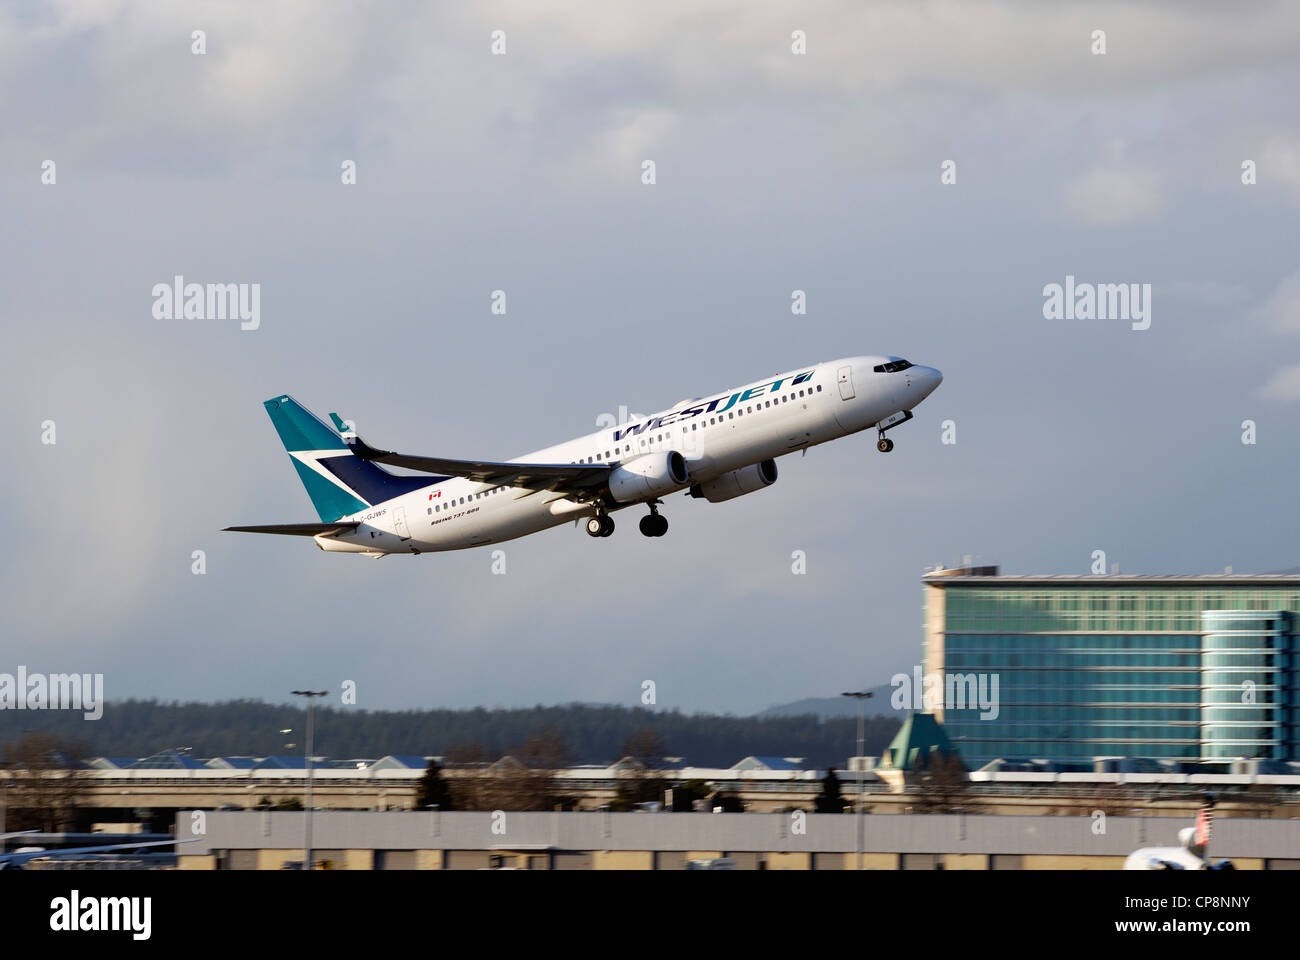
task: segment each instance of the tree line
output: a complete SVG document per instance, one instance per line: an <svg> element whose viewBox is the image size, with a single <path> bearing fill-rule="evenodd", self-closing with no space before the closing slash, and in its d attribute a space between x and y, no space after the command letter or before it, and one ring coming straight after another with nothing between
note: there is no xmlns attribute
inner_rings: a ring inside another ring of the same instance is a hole
<svg viewBox="0 0 1300 960"><path fill-rule="evenodd" d="M520 750L543 730L562 741L571 763L608 763L621 759L623 744L635 733L648 729L660 738L667 756L680 757L691 766L726 768L748 755L804 758L806 767L842 766L856 749L856 718L819 718L814 715L768 717L707 714L576 703L526 708L493 708L372 711L346 707L325 707L315 710L315 753L332 758L377 758L389 754L441 756L471 751L491 761ZM77 744L87 756L141 757L185 746L193 757L286 755L303 752L304 708L244 699L210 703L184 703L134 699L106 704L102 718L89 722L73 711L0 711L0 743L14 744L27 732L43 732ZM866 754L879 755L899 728L900 720L891 716L867 718Z"/></svg>

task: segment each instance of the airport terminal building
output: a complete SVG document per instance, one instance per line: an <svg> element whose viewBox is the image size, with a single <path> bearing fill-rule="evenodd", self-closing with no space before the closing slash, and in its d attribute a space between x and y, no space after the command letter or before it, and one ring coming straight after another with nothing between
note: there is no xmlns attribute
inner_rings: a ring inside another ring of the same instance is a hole
<svg viewBox="0 0 1300 960"><path fill-rule="evenodd" d="M923 579L925 617L923 667L927 675L997 677L998 705L996 716L954 698L934 710L969 767L976 768L997 758L1089 763L1115 757L1229 764L1235 761L1300 761L1300 575L1132 576L999 575L996 566L927 572Z"/></svg>

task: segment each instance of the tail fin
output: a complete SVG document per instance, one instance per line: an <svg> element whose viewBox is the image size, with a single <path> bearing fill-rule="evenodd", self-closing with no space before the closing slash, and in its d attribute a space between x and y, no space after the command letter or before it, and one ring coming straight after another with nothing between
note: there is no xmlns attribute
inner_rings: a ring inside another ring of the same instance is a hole
<svg viewBox="0 0 1300 960"><path fill-rule="evenodd" d="M330 523L413 490L428 486L438 478L394 476L378 465L354 456L339 434L288 395L281 395L263 403L321 520Z"/></svg>

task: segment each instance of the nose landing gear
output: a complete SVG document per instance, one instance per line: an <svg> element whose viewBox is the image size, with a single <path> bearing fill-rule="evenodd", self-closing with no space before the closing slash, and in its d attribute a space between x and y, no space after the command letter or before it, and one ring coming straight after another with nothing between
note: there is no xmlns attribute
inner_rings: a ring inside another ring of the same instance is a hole
<svg viewBox="0 0 1300 960"><path fill-rule="evenodd" d="M641 519L639 525L640 532L647 537L661 537L666 534L668 527L668 520L657 512L657 500L649 503L650 514Z"/></svg>
<svg viewBox="0 0 1300 960"><path fill-rule="evenodd" d="M892 414L876 424L878 433L877 450L882 453L887 453L893 450L894 442L886 436L886 431L913 418L913 414L909 409Z"/></svg>

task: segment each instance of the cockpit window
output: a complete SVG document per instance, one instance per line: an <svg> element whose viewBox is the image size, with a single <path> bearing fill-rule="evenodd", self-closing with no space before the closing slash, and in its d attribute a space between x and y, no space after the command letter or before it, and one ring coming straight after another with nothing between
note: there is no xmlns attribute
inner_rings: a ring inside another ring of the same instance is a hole
<svg viewBox="0 0 1300 960"><path fill-rule="evenodd" d="M874 372L896 372L904 370L913 365L908 360L898 360L884 363L873 367Z"/></svg>

